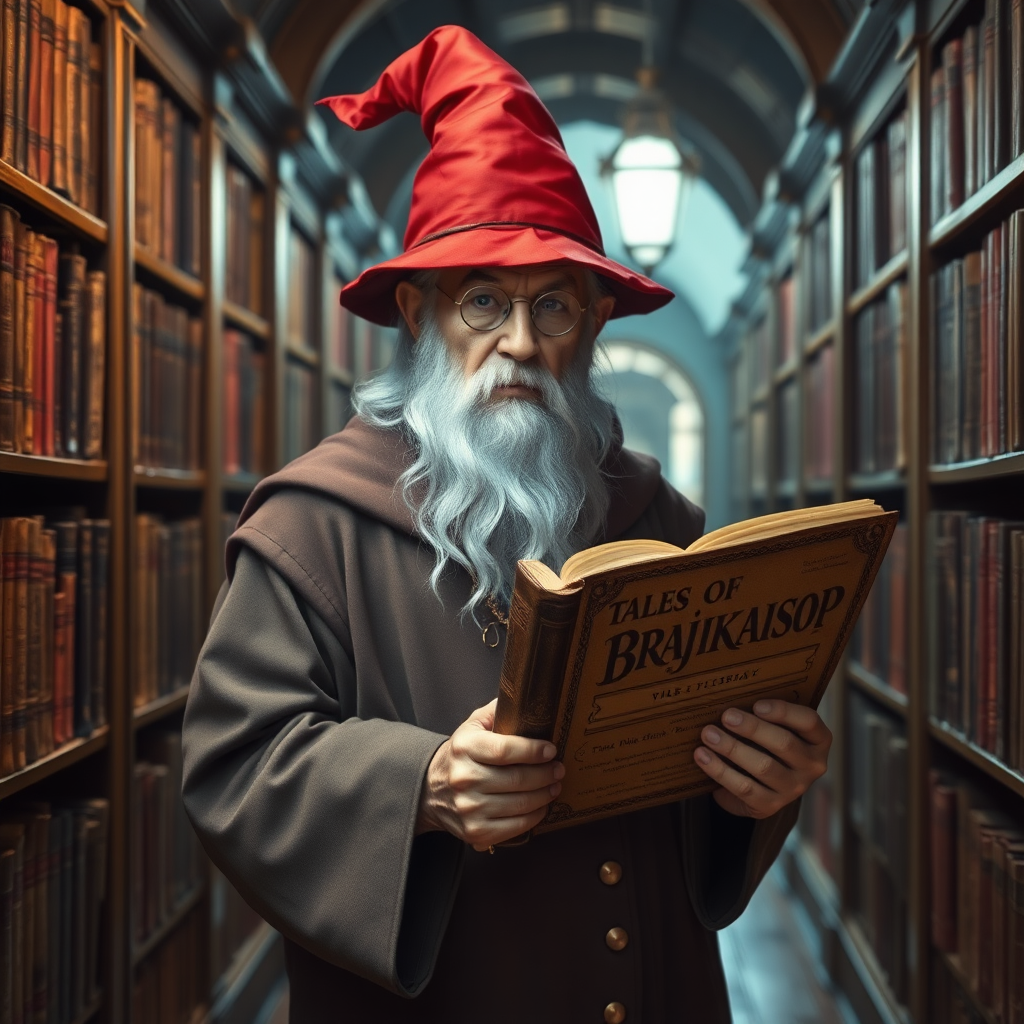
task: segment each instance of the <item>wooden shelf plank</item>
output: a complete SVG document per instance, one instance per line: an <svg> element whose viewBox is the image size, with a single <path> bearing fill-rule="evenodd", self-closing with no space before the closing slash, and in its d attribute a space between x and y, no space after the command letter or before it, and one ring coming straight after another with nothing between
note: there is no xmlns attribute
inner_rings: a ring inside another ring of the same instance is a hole
<svg viewBox="0 0 1024 1024"><path fill-rule="evenodd" d="M183 708L187 700L189 689L187 685L145 705L133 709L133 724L136 730L150 725Z"/></svg>
<svg viewBox="0 0 1024 1024"><path fill-rule="evenodd" d="M200 883L182 901L160 926L145 940L133 946L132 957L132 963L136 966L144 960L182 923L185 918L199 903L205 894L205 883Z"/></svg>
<svg viewBox="0 0 1024 1024"><path fill-rule="evenodd" d="M787 846L808 890L818 905L820 916L824 916L824 911L828 910L838 913L840 906L839 894L835 881L824 868L816 852L794 832L791 846L787 842Z"/></svg>
<svg viewBox="0 0 1024 1024"><path fill-rule="evenodd" d="M887 1024L910 1024L909 1015L906 1008L897 1000L870 944L857 921L850 918L843 921L844 927L840 932L841 941L848 945L848 951L852 953L851 959L855 966L863 971L862 979L879 1014Z"/></svg>
<svg viewBox="0 0 1024 1024"><path fill-rule="evenodd" d="M106 481L108 472L108 463L104 460L84 460L5 452L0 452L0 473L13 473L27 475L53 477L69 480L86 481Z"/></svg>
<svg viewBox="0 0 1024 1024"><path fill-rule="evenodd" d="M890 710L902 717L906 716L909 700L907 695L896 690L890 686L881 678L868 671L862 666L849 659L847 663L847 677L856 687L884 705Z"/></svg>
<svg viewBox="0 0 1024 1024"><path fill-rule="evenodd" d="M182 296L201 302L205 294L205 288L202 281L185 271L166 261L146 247L136 243L134 247L134 260L137 265Z"/></svg>
<svg viewBox="0 0 1024 1024"><path fill-rule="evenodd" d="M224 490L231 493L244 494L251 492L259 481L264 478L261 474L251 473L238 473L224 476L222 482Z"/></svg>
<svg viewBox="0 0 1024 1024"><path fill-rule="evenodd" d="M934 739L972 764L990 777L1020 797L1024 798L1024 776L1017 772L946 724L929 717L929 731Z"/></svg>
<svg viewBox="0 0 1024 1024"><path fill-rule="evenodd" d="M346 387L352 387L354 383L354 374L349 370L332 365L328 366L328 376L331 381Z"/></svg>
<svg viewBox="0 0 1024 1024"><path fill-rule="evenodd" d="M807 339L803 349L803 353L805 357L811 355L820 349L826 346L833 341L836 331L835 319L832 319Z"/></svg>
<svg viewBox="0 0 1024 1024"><path fill-rule="evenodd" d="M855 473L848 475L847 484L850 490L859 492L872 491L891 491L902 490L906 484L905 473L901 470L889 470L876 473Z"/></svg>
<svg viewBox="0 0 1024 1024"><path fill-rule="evenodd" d="M264 318L225 298L222 305L224 318L227 323L265 341L269 339L271 335L270 323Z"/></svg>
<svg viewBox="0 0 1024 1024"><path fill-rule="evenodd" d="M207 477L205 471L199 470L184 470L165 468L146 467L136 465L133 471L133 476L136 486L153 488L202 490L205 486Z"/></svg>
<svg viewBox="0 0 1024 1024"><path fill-rule="evenodd" d="M104 725L96 729L90 737L73 739L49 755L14 773L0 778L0 800L5 799L105 748L108 741L109 726Z"/></svg>
<svg viewBox="0 0 1024 1024"><path fill-rule="evenodd" d="M928 469L928 481L933 484L954 484L992 479L1016 475L1024 472L1024 452L1015 452L996 456L948 465L931 465Z"/></svg>
<svg viewBox="0 0 1024 1024"><path fill-rule="evenodd" d="M777 386L782 384L794 377L799 367L799 360L795 357L789 360L784 364L774 370L772 378L773 384Z"/></svg>
<svg viewBox="0 0 1024 1024"><path fill-rule="evenodd" d="M26 201L68 227L102 244L107 244L109 235L106 222L82 209L75 204L35 181L5 162L0 161L0 189L4 188L17 194Z"/></svg>
<svg viewBox="0 0 1024 1024"><path fill-rule="evenodd" d="M288 342L285 348L287 356L301 362L314 369L319 367L320 363L320 358L317 352L310 349L292 342Z"/></svg>
<svg viewBox="0 0 1024 1024"><path fill-rule="evenodd" d="M906 273L908 266L908 255L905 250L889 260L883 267L879 269L868 283L856 291L850 298L847 304L847 311L851 316L856 314L873 300L878 297L895 281Z"/></svg>
<svg viewBox="0 0 1024 1024"><path fill-rule="evenodd" d="M956 209L952 211L935 224L929 232L929 244L932 250L946 246L1000 208L1010 191L1019 191L1019 187L1024 179L1024 154L1011 162Z"/></svg>

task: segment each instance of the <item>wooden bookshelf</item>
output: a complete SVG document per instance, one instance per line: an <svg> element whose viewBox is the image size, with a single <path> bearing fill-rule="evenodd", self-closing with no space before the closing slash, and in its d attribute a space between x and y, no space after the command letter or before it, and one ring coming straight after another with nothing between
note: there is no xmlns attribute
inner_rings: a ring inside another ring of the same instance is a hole
<svg viewBox="0 0 1024 1024"><path fill-rule="evenodd" d="M161 720L183 709L186 703L189 691L189 686L184 686L162 697L155 699L147 704L133 708L133 724L136 729L144 728Z"/></svg>
<svg viewBox="0 0 1024 1024"><path fill-rule="evenodd" d="M264 318L225 298L222 302L225 323L244 331L259 339L266 341L271 337L271 324Z"/></svg>
<svg viewBox="0 0 1024 1024"><path fill-rule="evenodd" d="M201 885L196 887L193 891L184 897L154 932L141 942L134 945L132 955L133 963L137 965L147 958L185 919L199 904L206 894L205 887Z"/></svg>
<svg viewBox="0 0 1024 1024"><path fill-rule="evenodd" d="M905 275L907 271L909 262L907 252L903 251L890 259L884 266L879 269L868 283L854 292L847 303L847 313L852 316L856 314L875 299L882 295L890 285Z"/></svg>
<svg viewBox="0 0 1024 1024"><path fill-rule="evenodd" d="M109 726L100 726L89 737L77 738L63 745L52 753L13 773L0 777L0 801L10 797L106 748L108 744Z"/></svg>
<svg viewBox="0 0 1024 1024"><path fill-rule="evenodd" d="M865 669L854 661L848 661L846 670L848 678L852 684L894 713L902 717L906 716L909 703L909 699L907 695L892 688L882 679Z"/></svg>
<svg viewBox="0 0 1024 1024"><path fill-rule="evenodd" d="M1024 453L1015 452L951 465L930 465L928 469L928 481L934 485L971 483L980 481L1014 477L1020 477L1024 472Z"/></svg>
<svg viewBox="0 0 1024 1024"><path fill-rule="evenodd" d="M106 245L108 241L108 227L105 221L81 208L69 200L35 181L12 166L0 161L0 191L7 193L77 234L91 242Z"/></svg>
<svg viewBox="0 0 1024 1024"><path fill-rule="evenodd" d="M191 274L168 262L152 252L149 248L136 243L134 247L134 259L137 269L141 268L145 274L150 275L180 297L198 302L204 300L205 288L203 282Z"/></svg>
<svg viewBox="0 0 1024 1024"><path fill-rule="evenodd" d="M82 460L6 452L0 452L0 473L16 474L55 478L70 481L81 481L102 482L107 479L108 465L105 460Z"/></svg>

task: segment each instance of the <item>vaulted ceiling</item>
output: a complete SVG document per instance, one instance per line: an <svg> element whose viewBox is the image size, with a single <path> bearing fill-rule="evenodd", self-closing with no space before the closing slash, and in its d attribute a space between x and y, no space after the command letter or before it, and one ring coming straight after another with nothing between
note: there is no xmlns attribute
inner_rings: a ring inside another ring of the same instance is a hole
<svg viewBox="0 0 1024 1024"><path fill-rule="evenodd" d="M389 62L439 24L463 23L526 75L561 123L584 118L612 124L620 123L622 106L635 89L635 73L644 58L644 39L651 39L662 86L677 112L677 128L701 153L704 175L729 205L741 224L749 224L756 212L765 175L779 161L795 129L798 107L806 92L824 79L862 2L858 0L460 0L235 0L235 7L255 23L287 88L303 106L321 96L366 90ZM427 148L416 118L406 114L370 131L353 133L329 117L325 122L334 147L365 184L374 208L382 214Z"/></svg>

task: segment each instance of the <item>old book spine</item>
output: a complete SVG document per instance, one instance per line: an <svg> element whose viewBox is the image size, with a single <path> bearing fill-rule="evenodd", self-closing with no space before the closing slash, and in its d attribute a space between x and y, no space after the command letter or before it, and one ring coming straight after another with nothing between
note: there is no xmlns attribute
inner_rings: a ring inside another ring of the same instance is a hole
<svg viewBox="0 0 1024 1024"><path fill-rule="evenodd" d="M14 849L4 848L0 842L0 1024L13 1024L13 998L12 987L14 964L14 943L13 929L15 853Z"/></svg>
<svg viewBox="0 0 1024 1024"><path fill-rule="evenodd" d="M1024 109L1022 105L1021 90L1024 86L1021 74L1024 51L1024 22L1022 22L1022 0L1011 0L1010 11L1009 58L1010 118L1010 157L1014 158L1024 150Z"/></svg>
<svg viewBox="0 0 1024 1024"><path fill-rule="evenodd" d="M89 736L93 730L92 711L92 693L93 639L91 631L93 612L93 533L91 520L83 520L79 525L76 600L74 705L74 735Z"/></svg>
<svg viewBox="0 0 1024 1024"><path fill-rule="evenodd" d="M15 267L15 244L17 227L20 222L19 214L8 206L0 204L0 451L13 451L15 434L14 419L14 371L16 336Z"/></svg>
<svg viewBox="0 0 1024 1024"><path fill-rule="evenodd" d="M0 628L2 632L0 639L0 678L3 682L0 686L0 775L7 775L15 771L14 748L14 683L15 661L16 589L16 572L17 568L15 519L7 518L1 521L0 543L3 565L0 575L0 602Z"/></svg>
<svg viewBox="0 0 1024 1024"><path fill-rule="evenodd" d="M58 252L57 242L45 237L43 253L43 323L41 409L41 453L48 456L56 455L54 428L55 418L55 383L58 378L55 361L57 357L56 334L57 280Z"/></svg>
<svg viewBox="0 0 1024 1024"><path fill-rule="evenodd" d="M196 276L200 276L202 269L202 136L198 129L191 130L191 146L192 150L190 192L190 196L186 209L191 220L191 249L189 255L189 270Z"/></svg>
<svg viewBox="0 0 1024 1024"><path fill-rule="evenodd" d="M42 554L42 663L39 705L39 739L42 755L46 756L54 750L54 724L55 642L56 628L55 603L55 580L56 532L51 529L43 529L41 546Z"/></svg>
<svg viewBox="0 0 1024 1024"><path fill-rule="evenodd" d="M12 975L9 994L13 1022L23 1018L24 992L24 942L25 830L23 824L12 821L0 824L0 850L10 850L14 856L13 879L11 899L11 971Z"/></svg>
<svg viewBox="0 0 1024 1024"><path fill-rule="evenodd" d="M556 594L541 588L517 565L514 591L509 614L507 644L502 671L493 731L538 739L552 739L568 654L580 602L580 590Z"/></svg>
<svg viewBox="0 0 1024 1024"><path fill-rule="evenodd" d="M1007 993L1008 1011L1006 1017L1007 1024L1024 1024L1024 853L1015 852L1009 857L1007 882L1008 896L1007 943L1007 974L1009 983Z"/></svg>
<svg viewBox="0 0 1024 1024"><path fill-rule="evenodd" d="M52 174L53 137L54 9L55 0L42 0L41 7L40 54L40 94L39 133L39 167L38 180L43 184L49 185Z"/></svg>
<svg viewBox="0 0 1024 1024"><path fill-rule="evenodd" d="M54 631L53 648L53 739L55 748L61 746L66 740L63 731L63 714L66 666L68 654L67 641L66 594L57 590L54 595L53 602Z"/></svg>
<svg viewBox="0 0 1024 1024"><path fill-rule="evenodd" d="M83 293L86 271L85 257L72 253L61 253L59 260L59 289L62 320L61 369L62 440L65 456L81 457L80 427L81 423L81 369L83 338Z"/></svg>
<svg viewBox="0 0 1024 1024"><path fill-rule="evenodd" d="M68 6L68 13L65 106L65 139L67 174L67 192L72 201L81 205L82 168L81 164L82 146L79 130L81 119L80 109L81 95L81 21L85 16L76 7Z"/></svg>
<svg viewBox="0 0 1024 1024"><path fill-rule="evenodd" d="M149 153L148 142L148 90L151 84L143 79L136 79L134 84L133 105L134 135L135 219L136 239L139 245L151 247L151 218Z"/></svg>
<svg viewBox="0 0 1024 1024"><path fill-rule="evenodd" d="M945 119L944 105L945 91L945 76L943 68L939 67L932 72L930 86L931 110L930 199L930 220L933 225L946 213L944 208L946 192L943 173L945 165L943 142Z"/></svg>
<svg viewBox="0 0 1024 1024"><path fill-rule="evenodd" d="M74 834L72 888L72 928L70 976L70 1009L73 1019L83 1011L86 985L85 975L86 947L88 940L86 923L87 919L87 851L90 820L88 815L76 810L74 814Z"/></svg>
<svg viewBox="0 0 1024 1024"><path fill-rule="evenodd" d="M27 340L27 246L29 231L22 222L15 225L14 275L15 331L13 390L14 408L14 452L25 451L24 423L25 419L25 367Z"/></svg>
<svg viewBox="0 0 1024 1024"><path fill-rule="evenodd" d="M17 0L2 0L2 21L0 21L0 65L2 69L0 80L0 107L2 119L0 123L0 159L12 166L15 161L16 102L16 42Z"/></svg>
<svg viewBox="0 0 1024 1024"><path fill-rule="evenodd" d="M131 377L131 414L130 418L131 460L133 466L143 465L142 450L143 419L144 415L143 394L144 365L143 361L145 302L145 291L142 285L136 282L132 285L132 331L130 373Z"/></svg>
<svg viewBox="0 0 1024 1024"><path fill-rule="evenodd" d="M53 81L53 157L50 184L54 190L66 195L68 191L67 156L67 76L68 54L68 26L69 10L64 0L54 0L54 58Z"/></svg>
<svg viewBox="0 0 1024 1024"><path fill-rule="evenodd" d="M96 459L102 457L105 400L105 318L106 276L104 271L90 271L87 277L85 333L83 352L85 361L83 377L85 392L83 403L83 458Z"/></svg>
<svg viewBox="0 0 1024 1024"><path fill-rule="evenodd" d="M46 272L45 259L48 239L36 233L30 258L30 264L35 283L34 318L34 342L32 346L32 380L30 389L32 413L32 451L36 454L45 454L45 421L47 410L45 391L47 348Z"/></svg>
<svg viewBox="0 0 1024 1024"><path fill-rule="evenodd" d="M965 32L962 44L962 77L963 99L964 149L964 187L965 195L972 195L978 187L977 158L978 104L978 28L972 25Z"/></svg>
<svg viewBox="0 0 1024 1024"><path fill-rule="evenodd" d="M83 102L87 123L88 148L87 157L83 156L86 179L87 210L98 216L101 212L100 188L102 168L103 113L102 62L102 48L98 42L89 42L87 52L88 90Z"/></svg>
<svg viewBox="0 0 1024 1024"><path fill-rule="evenodd" d="M27 565L26 652L26 697L25 701L26 763L33 763L43 755L44 747L40 735L40 706L42 691L42 669L45 586L42 563L42 545L41 524L37 516L27 519L26 561Z"/></svg>
<svg viewBox="0 0 1024 1024"><path fill-rule="evenodd" d="M37 349L40 332L40 318L41 308L37 259L39 246L35 232L27 231L25 237L25 321L22 381L23 407L22 443L21 450L26 453L35 453L35 410Z"/></svg>
<svg viewBox="0 0 1024 1024"><path fill-rule="evenodd" d="M962 84L962 43L960 39L954 39L947 43L942 52L945 86L944 108L945 120L944 136L945 180L945 190L944 209L948 211L956 208L962 204L964 197L963 165L964 157L963 93Z"/></svg>
<svg viewBox="0 0 1024 1024"><path fill-rule="evenodd" d="M55 739L58 744L66 743L74 736L74 697L78 545L78 524L72 521L56 522L57 543L56 587L62 599L63 627L63 647L59 679L59 701L55 694Z"/></svg>
<svg viewBox="0 0 1024 1024"><path fill-rule="evenodd" d="M1006 0L991 0L993 35L993 107L992 111L993 129L992 175L1001 170L1009 161L1010 135L1010 68L1009 64L1010 26L1007 19L1008 7Z"/></svg>
<svg viewBox="0 0 1024 1024"><path fill-rule="evenodd" d="M93 662L91 671L92 681L91 713L94 728L106 725L107 685L108 661L107 654L109 586L110 524L108 520L95 520L92 527L93 539L93 588L91 625Z"/></svg>
<svg viewBox="0 0 1024 1024"><path fill-rule="evenodd" d="M161 226L160 234L161 240L160 254L165 261L173 264L177 263L176 215L178 155L178 113L173 101L164 97L161 102L161 173L162 191L159 199Z"/></svg>
<svg viewBox="0 0 1024 1024"><path fill-rule="evenodd" d="M50 816L48 840L47 879L47 929L49 939L47 953L47 1012L43 1024L59 1020L58 994L60 979L60 927L61 875L60 866L62 834L63 830L60 811L54 808Z"/></svg>
<svg viewBox="0 0 1024 1024"><path fill-rule="evenodd" d="M185 415L189 434L187 468L197 470L202 466L201 446L202 442L202 382L203 344L203 322L198 318L191 318L188 324L189 348L189 361L188 382L185 392L187 405Z"/></svg>
<svg viewBox="0 0 1024 1024"><path fill-rule="evenodd" d="M32 965L31 971L32 989L30 1005L31 1015L26 1014L26 1024L48 1024L48 994L47 989L49 970L48 958L49 948L49 897L48 892L49 870L49 836L51 816L48 804L39 804L31 816L30 825L35 835L34 910Z"/></svg>
<svg viewBox="0 0 1024 1024"><path fill-rule="evenodd" d="M13 674L10 678L13 688L13 710L12 733L15 769L26 767L26 731L28 667L29 585L29 520L23 517L15 517L12 528L14 551L14 597L13 618L14 624L13 647Z"/></svg>
<svg viewBox="0 0 1024 1024"><path fill-rule="evenodd" d="M27 132L29 71L28 67L29 47L30 0L16 0L15 100L15 144L14 163L17 169L23 173L27 172Z"/></svg>
<svg viewBox="0 0 1024 1024"><path fill-rule="evenodd" d="M26 159L26 173L35 180L39 180L39 131L41 104L40 100L41 88L41 0L29 0L29 10L27 82L26 141L27 150Z"/></svg>
<svg viewBox="0 0 1024 1024"><path fill-rule="evenodd" d="M991 180L995 172L995 122L996 100L994 93L996 84L995 73L996 50L995 43L993 9L996 5L994 0L987 0L987 11L983 26L983 33L981 45L983 54L983 64L981 68L983 85L983 97L980 107L981 120L980 127L980 151L982 170L981 184Z"/></svg>
<svg viewBox="0 0 1024 1024"><path fill-rule="evenodd" d="M53 439L53 455L62 456L66 453L63 420L63 409L64 403L62 391L64 343L64 320L61 313L55 311L53 336L53 385L51 409L51 420Z"/></svg>
<svg viewBox="0 0 1024 1024"><path fill-rule="evenodd" d="M932 894L931 913L932 940L936 947L947 952L956 952L956 881L955 877L956 793L954 789L943 783L937 772L933 771L930 779L931 805Z"/></svg>

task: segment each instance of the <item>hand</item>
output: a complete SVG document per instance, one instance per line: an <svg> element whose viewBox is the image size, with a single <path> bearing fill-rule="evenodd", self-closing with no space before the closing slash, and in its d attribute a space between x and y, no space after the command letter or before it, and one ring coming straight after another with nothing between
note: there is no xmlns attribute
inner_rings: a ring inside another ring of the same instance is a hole
<svg viewBox="0 0 1024 1024"><path fill-rule="evenodd" d="M565 770L562 764L553 760L557 749L549 742L493 733L496 700L474 712L436 752L428 768L420 800L417 831L446 830L479 851L513 838L531 829L543 819L549 804L560 792Z"/></svg>
<svg viewBox="0 0 1024 1024"><path fill-rule="evenodd" d="M803 706L774 699L755 702L753 715L732 708L723 713L722 722L729 732L710 726L703 728L701 736L706 745L695 748L694 758L699 767L721 786L713 794L718 804L729 813L760 819L771 816L802 795L814 781L825 773L832 734L816 711ZM742 742L737 736L758 745Z"/></svg>

